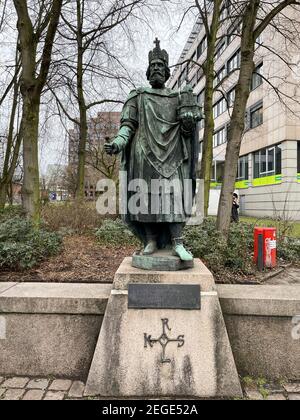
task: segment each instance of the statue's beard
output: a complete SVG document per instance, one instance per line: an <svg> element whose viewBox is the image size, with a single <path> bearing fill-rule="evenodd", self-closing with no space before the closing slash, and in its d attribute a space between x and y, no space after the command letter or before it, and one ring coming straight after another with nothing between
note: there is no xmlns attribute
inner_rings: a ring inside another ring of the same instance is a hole
<svg viewBox="0 0 300 420"><path fill-rule="evenodd" d="M165 81L165 75L160 72L154 72L156 73L152 73L150 77L150 83L153 88L160 88L164 87Z"/></svg>

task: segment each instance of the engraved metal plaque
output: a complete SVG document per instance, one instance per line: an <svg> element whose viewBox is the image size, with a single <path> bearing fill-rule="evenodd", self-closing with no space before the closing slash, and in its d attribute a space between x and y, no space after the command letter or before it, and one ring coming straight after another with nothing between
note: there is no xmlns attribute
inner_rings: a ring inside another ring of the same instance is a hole
<svg viewBox="0 0 300 420"><path fill-rule="evenodd" d="M201 290L200 285L180 285L158 284L129 284L128 289L128 309L173 309L196 310L201 310L201 299L200 301Z"/></svg>

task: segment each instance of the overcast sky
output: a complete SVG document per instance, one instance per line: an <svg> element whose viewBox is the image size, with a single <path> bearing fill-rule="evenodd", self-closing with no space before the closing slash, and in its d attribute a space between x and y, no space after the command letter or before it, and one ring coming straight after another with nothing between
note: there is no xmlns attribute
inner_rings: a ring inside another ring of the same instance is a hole
<svg viewBox="0 0 300 420"><path fill-rule="evenodd" d="M186 41L192 29L194 22L193 15L185 20L178 32L178 27L181 21L183 14L183 9L187 7L188 0L184 1L174 0L173 6L163 0L152 0L161 5L151 12L147 11L147 24L141 20L135 23L134 38L136 54L129 52L123 51L123 57L128 65L140 73L140 84L147 84L145 74L148 62L148 56L149 50L154 48L154 40L157 36L161 41L161 47L169 52L171 66L176 64L183 49ZM67 164L67 134L65 129L60 123L59 119L52 118L47 128L46 133L40 135L46 137L41 139L40 158L40 168L42 173L45 174L48 164ZM0 68L3 76L4 66L14 61L15 36L16 37L15 22L11 21L11 28L0 35L1 52L0 57ZM5 111L2 106L1 113L0 124L1 132L6 125L5 121L9 114L4 115ZM66 124L68 129L73 127L69 120ZM95 116L98 110L95 108Z"/></svg>
<svg viewBox="0 0 300 420"><path fill-rule="evenodd" d="M194 21L192 16L185 20L179 31L177 30L183 15L183 8L187 6L185 2L178 2L178 4L168 8L168 14L162 6L152 13L152 16L147 16L151 24L150 26L141 22L138 23L135 36L135 44L137 51L136 57L128 57L128 63L132 65L132 61L134 61L134 65L141 73L144 78L140 83L147 84L145 76L148 60L148 54L149 50L154 48L154 40L157 36L161 41L161 47L169 52L170 60L170 65L176 64L183 49L186 41L193 27ZM67 137L65 131L57 120L57 127L53 130L53 124L50 138L48 137L41 150L41 170L45 174L48 164L54 163L63 164L67 164Z"/></svg>

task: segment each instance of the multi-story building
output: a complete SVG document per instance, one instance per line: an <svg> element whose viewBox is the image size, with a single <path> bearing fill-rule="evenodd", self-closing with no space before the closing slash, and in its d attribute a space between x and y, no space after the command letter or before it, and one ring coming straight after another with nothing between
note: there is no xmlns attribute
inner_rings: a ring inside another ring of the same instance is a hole
<svg viewBox="0 0 300 420"><path fill-rule="evenodd" d="M95 199L96 195L96 186L98 181L104 176L101 170L105 166L107 157L103 152L103 147L104 143L111 140L118 132L120 124L120 112L100 112L95 118L91 118L88 122L88 139L86 151L85 189L85 196L89 199ZM78 163L78 148L80 135L79 132L79 126L75 124L73 129L69 130L69 140L68 159L70 171L76 171Z"/></svg>
<svg viewBox="0 0 300 420"><path fill-rule="evenodd" d="M281 32L269 26L257 41L255 57L256 68L252 78L251 92L247 106L245 132L243 137L237 174L236 188L240 198L241 213L248 216L263 217L283 216L300 220L300 75L300 46L285 39ZM241 22L229 20L224 20L215 56L215 86L219 86L214 93L214 120L215 124L214 143L214 162L212 172L210 214L216 214L223 175L228 130L235 96L235 86L237 82L240 63L240 40ZM200 105L204 105L205 78L201 67L186 61L192 60L201 64L206 59L207 45L205 30L201 23L196 23L186 44L177 66L169 82L169 87L176 89L182 88L187 80L192 84ZM222 20L231 14L225 6L222 11ZM204 120L201 122L200 139L203 139ZM295 16L295 11L287 9L285 15ZM285 63L299 63L299 68L286 65Z"/></svg>

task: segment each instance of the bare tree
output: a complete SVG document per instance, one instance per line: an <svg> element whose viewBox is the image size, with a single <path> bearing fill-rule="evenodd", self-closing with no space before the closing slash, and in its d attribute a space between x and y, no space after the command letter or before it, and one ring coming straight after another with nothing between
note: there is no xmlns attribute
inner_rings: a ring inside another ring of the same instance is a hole
<svg viewBox="0 0 300 420"><path fill-rule="evenodd" d="M292 0L278 1L270 3L259 0L251 0L251 1L242 2L242 23L241 46L241 61L238 82L235 89L235 98L228 136L228 140L226 154L223 180L218 213L217 226L219 231L226 237L230 226L232 203L232 195L234 191L239 156L241 144L245 127L245 112L251 89L251 83L252 77L255 67L254 59L256 40L273 20L287 7L291 5L298 5L299 2Z"/></svg>
<svg viewBox="0 0 300 420"><path fill-rule="evenodd" d="M0 209L4 208L6 202L6 198L9 190L9 186L11 185L13 178L18 162L22 140L22 125L19 120L18 109L20 96L19 85L19 79L15 78L13 88L13 92L11 113L9 123L8 131L5 144L5 153L2 171L0 174ZM19 71L19 66L16 66L16 75ZM17 131L15 129L17 124Z"/></svg>
<svg viewBox="0 0 300 420"><path fill-rule="evenodd" d="M103 89L107 81L113 79L124 82L129 85L130 76L122 65L116 54L113 53L112 40L114 31L119 27L127 28L126 24L129 18L134 15L134 11L143 4L146 0L115 0L109 3L98 4L96 8L94 4L85 0L76 0L76 17L72 9L66 9L62 16L63 26L60 30L61 39L68 51L67 58L57 59L57 71L50 87L60 109L73 123L78 125L79 129L78 163L77 174L77 187L76 194L77 198L84 198L84 184L86 157L86 151L88 136L88 114L92 108L107 104L120 104L123 102L117 97L100 95L96 98L90 93L98 83ZM69 106L65 105L65 99L61 98L63 94L69 95L69 102L76 105L71 107L77 113L73 116ZM117 67L123 70L125 76L120 77L120 72L116 71ZM68 86L68 92L61 92L61 86Z"/></svg>
<svg viewBox="0 0 300 420"><path fill-rule="evenodd" d="M11 53L12 63L9 58L5 64L3 77L1 77L1 90L0 101L1 115L6 115L1 123L5 132L2 136L3 153L0 171L0 209L4 208L7 196L11 189L10 188L18 162L22 138L19 107L20 103L20 57L18 51L18 41L16 38L15 46L14 60ZM8 30L8 22L11 17L8 13L8 1L5 1L2 5L0 21L0 32Z"/></svg>
<svg viewBox="0 0 300 420"><path fill-rule="evenodd" d="M109 118L109 114L104 113L101 119L101 112L97 118L91 120L93 136L90 136L86 156L86 164L90 167L97 171L100 176L113 180L118 184L119 170L119 160L116 155L108 156L104 149L104 144L109 141L113 136L117 134L119 127L116 127L114 122Z"/></svg>
<svg viewBox="0 0 300 420"><path fill-rule="evenodd" d="M50 68L53 45L61 12L62 4L63 0L43 1L34 2L34 10L28 6L28 0L14 0L14 4L18 18L18 23L17 25L20 43L20 49L22 70L21 81L21 90L23 101L23 112L22 125L23 147L24 180L23 187L23 206L27 215L32 218L33 222L38 225L40 221L40 200L38 146L39 115L42 92L45 86Z"/></svg>
<svg viewBox="0 0 300 420"><path fill-rule="evenodd" d="M203 65L203 71L206 81L204 107L204 117L205 115L203 142L203 149L200 173L200 178L204 180L204 213L206 217L208 213L210 188L211 180L211 171L213 160L213 140L214 128L213 105L214 90L215 66L215 56L218 32L220 25L221 6L224 0L205 1L200 4L199 0L195 0L198 9L202 24L204 25L207 42L207 52L206 59Z"/></svg>

